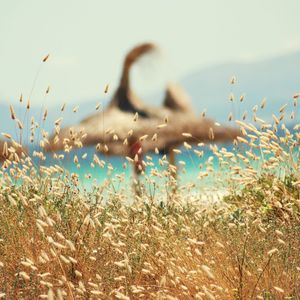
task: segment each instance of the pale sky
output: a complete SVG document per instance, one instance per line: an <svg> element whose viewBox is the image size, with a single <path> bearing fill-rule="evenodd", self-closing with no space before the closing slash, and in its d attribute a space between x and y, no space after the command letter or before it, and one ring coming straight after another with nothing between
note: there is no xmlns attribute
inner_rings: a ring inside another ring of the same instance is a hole
<svg viewBox="0 0 300 300"><path fill-rule="evenodd" d="M39 104L45 101L44 93L48 85L52 88L46 101L48 105L59 103L102 98L104 85L108 82L113 90L119 79L121 63L126 52L134 45L146 41L153 41L159 45L167 58L170 79L178 80L188 73L214 64L238 61L253 61L287 53L300 49L300 0L294 0L223 0L111 0L71 0L0 0L0 102L16 101L21 93L28 97L38 70L40 70L31 97L32 103ZM41 66L41 59L50 52L50 60Z"/></svg>

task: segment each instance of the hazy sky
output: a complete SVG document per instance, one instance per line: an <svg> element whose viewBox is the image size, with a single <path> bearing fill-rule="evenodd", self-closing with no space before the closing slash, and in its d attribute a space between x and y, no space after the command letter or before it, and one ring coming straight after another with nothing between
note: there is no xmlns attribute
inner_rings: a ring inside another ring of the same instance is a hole
<svg viewBox="0 0 300 300"><path fill-rule="evenodd" d="M38 70L39 74L30 100L36 104L45 101L44 94L48 84L52 88L46 100L48 105L65 101L69 102L103 97L103 88L107 82L114 88L119 78L121 62L126 52L134 45L146 41L153 41L160 45L168 59L167 64L173 79L178 79L195 70L214 64L235 61L248 61L266 58L294 51L300 49L300 0L294 0L223 0L150 0L94 0L79 1L55 0L28 0L24 1L0 0L0 101L12 101L17 99L21 92L28 98ZM41 59L50 52L50 60L41 66Z"/></svg>

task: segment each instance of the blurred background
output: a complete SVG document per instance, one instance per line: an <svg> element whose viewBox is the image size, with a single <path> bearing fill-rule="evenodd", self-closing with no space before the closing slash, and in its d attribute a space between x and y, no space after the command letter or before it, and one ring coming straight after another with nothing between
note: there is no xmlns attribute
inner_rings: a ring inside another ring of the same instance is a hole
<svg viewBox="0 0 300 300"><path fill-rule="evenodd" d="M135 45L147 41L155 42L161 49L159 56L140 63L132 71L133 89L149 103L159 104L167 81L177 81L187 90L198 113L206 109L208 115L220 121L226 121L229 112L234 109L240 115L266 97L268 105L263 113L267 115L282 104L291 101L293 95L300 91L300 31L299 20L300 2L296 0L283 1L266 0L240 1L236 0L220 1L183 0L147 1L136 0L120 1L115 0L107 1L92 0L88 1L39 1L35 0L21 1L2 1L0 15L0 36L1 40L0 55L0 131L9 131L13 123L9 122L8 103L18 103L21 92L25 102L30 97L33 115L35 110L40 113L41 104L48 107L50 120L57 118L61 104L66 101L67 107L63 125L76 122L94 110L95 104L102 100L104 104L108 102L118 84L123 59L126 53ZM237 102L241 95L245 95L245 101L236 108L228 102L229 93L233 93ZM228 83L233 75L238 79L234 87ZM41 59L49 53L48 63L41 66ZM77 105L81 106L77 114L72 114L72 108ZM103 92L106 83L110 86L109 93L105 96ZM45 92L50 85L50 93L45 97Z"/></svg>
<svg viewBox="0 0 300 300"><path fill-rule="evenodd" d="M159 46L159 51L142 58L131 70L132 89L148 104L160 105L168 82L177 82L186 90L191 99L195 112L200 115L203 111L218 122L228 122L228 116L232 111L235 118L241 118L245 111L251 116L251 109L265 98L267 102L266 109L257 111L257 116L267 120L285 103L293 104L293 95L300 92L300 31L299 20L300 2L296 0L283 1L277 0L254 0L250 1L230 0L225 1L179 0L154 0L150 1L134 0L121 1L115 0L105 1L99 0L79 1L39 0L15 1L1 1L0 20L0 132L7 132L17 137L16 124L10 117L9 105L14 105L17 117L24 121L25 131L30 125L30 117L34 116L36 121L40 121L44 110L48 108L48 120L43 126L52 133L55 120L61 116L60 107L66 102L62 126L74 124L94 113L96 104L101 103L102 109L108 104L118 85L124 57L135 45L146 42L152 42ZM208 148L202 160L193 157L189 151L176 158L187 162L182 177L195 179L199 171L199 162L204 164L212 153ZM88 152L91 158L96 149L84 148L72 152L63 164L71 171L78 171L72 157ZM82 179L88 171L102 180L107 176L106 171L91 170L86 162L81 168ZM124 157L114 157L107 162L122 173ZM30 115L26 114L26 103L30 99ZM157 155L153 158L157 165L161 156ZM41 60L50 53L46 64ZM75 106L79 106L77 113L72 112ZM22 93L23 103L18 102ZM229 82L235 77L235 85ZM108 84L108 93L103 92ZM127 169L126 176L132 173ZM241 95L245 101L240 102ZM25 134L23 142L27 143Z"/></svg>

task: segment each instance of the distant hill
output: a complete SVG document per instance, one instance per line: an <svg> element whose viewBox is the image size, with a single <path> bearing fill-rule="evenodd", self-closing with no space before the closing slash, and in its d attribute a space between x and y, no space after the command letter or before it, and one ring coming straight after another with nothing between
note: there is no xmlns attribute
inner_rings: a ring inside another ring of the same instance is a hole
<svg viewBox="0 0 300 300"><path fill-rule="evenodd" d="M239 63L225 64L207 68L193 73L185 77L181 82L191 97L195 108L198 112L207 109L209 115L221 121L227 120L227 114L234 109L237 115L239 110L241 115L244 110L250 111L255 104L260 104L261 100L265 97L267 98L267 105L265 110L257 114L269 118L271 112L275 112L283 103L292 102L292 96L300 91L300 51L292 54L251 63ZM230 92L233 92L236 98L233 106L228 99ZM236 84L232 85L228 82L233 75L237 78ZM239 96L245 93L245 101L239 104Z"/></svg>
<svg viewBox="0 0 300 300"><path fill-rule="evenodd" d="M186 90L190 96L196 112L199 113L206 109L207 115L214 118L220 122L226 121L229 113L233 111L236 117L240 117L246 109L251 116L251 110L254 105L259 104L264 97L268 98L266 107L263 111L259 110L258 115L269 120L272 112L277 112L281 105L289 102L292 103L292 96L300 91L300 51L292 54L268 59L251 63L229 63L210 67L192 73L181 80L180 83ZM73 113L73 108L77 103L68 104L63 115L64 120L62 125L68 125L78 122L87 116L95 112L95 106L100 100L93 100L80 102L78 113ZM10 119L9 106L0 100L0 132L7 132L12 133L16 132L14 124ZM49 108L47 121L45 125L46 130L52 130L54 121L61 116L60 110L60 106ZM41 112L41 107L32 107L30 111L30 116L34 116L37 122L40 118ZM23 108L15 107L16 113L23 122L25 109L23 105ZM228 97L232 91L235 96L234 104L229 102ZM236 84L232 85L228 82L233 75L237 78ZM245 99L243 103L239 103L239 96L245 93Z"/></svg>

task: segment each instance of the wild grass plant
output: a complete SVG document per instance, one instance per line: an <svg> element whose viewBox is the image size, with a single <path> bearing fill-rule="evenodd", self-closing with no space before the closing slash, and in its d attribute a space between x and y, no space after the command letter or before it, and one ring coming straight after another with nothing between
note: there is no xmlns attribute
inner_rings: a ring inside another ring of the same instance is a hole
<svg viewBox="0 0 300 300"><path fill-rule="evenodd" d="M176 167L169 164L167 157L162 157L160 163L165 166L163 173L158 173L149 159L144 161L145 168L154 168L143 182L135 178L133 191L128 193L129 186L123 183L125 177L118 175L100 185L93 185L89 191L80 187L78 174L65 171L62 163L67 153L54 155L57 162L49 166L38 164L33 157L43 160L46 156L43 150L48 138L47 133L41 131L40 149L31 154L18 152L20 141L8 134L4 134L11 144L4 143L3 152L6 161L2 162L0 192L0 298L7 299L230 299L300 299L300 220L299 125L295 124L292 129L285 124L286 117L284 105L278 113L274 112L273 122L267 122L257 117L254 110L254 120L248 121L243 118L235 123L241 129L241 135L234 141L235 147L234 151L215 145L210 146L227 182L227 196L217 203L204 203L193 195L195 189L192 185L178 186L175 176ZM209 160L199 172L199 182L215 172ZM186 142L183 147L199 156L203 155L202 142L193 148ZM91 163L94 167L103 168L101 155L95 154ZM24 127L11 106L11 115L21 132ZM163 175L166 183L163 189L158 187L155 178ZM35 138L36 121L31 119L31 141ZM80 168L80 161L87 157L75 157L74 164ZM61 120L55 121L55 130L59 131ZM27 106L25 122L31 109ZM295 95L294 102L296 106L299 95ZM47 116L46 111L43 115L44 122ZM127 158L131 164L135 160ZM174 149L175 154L181 149Z"/></svg>

